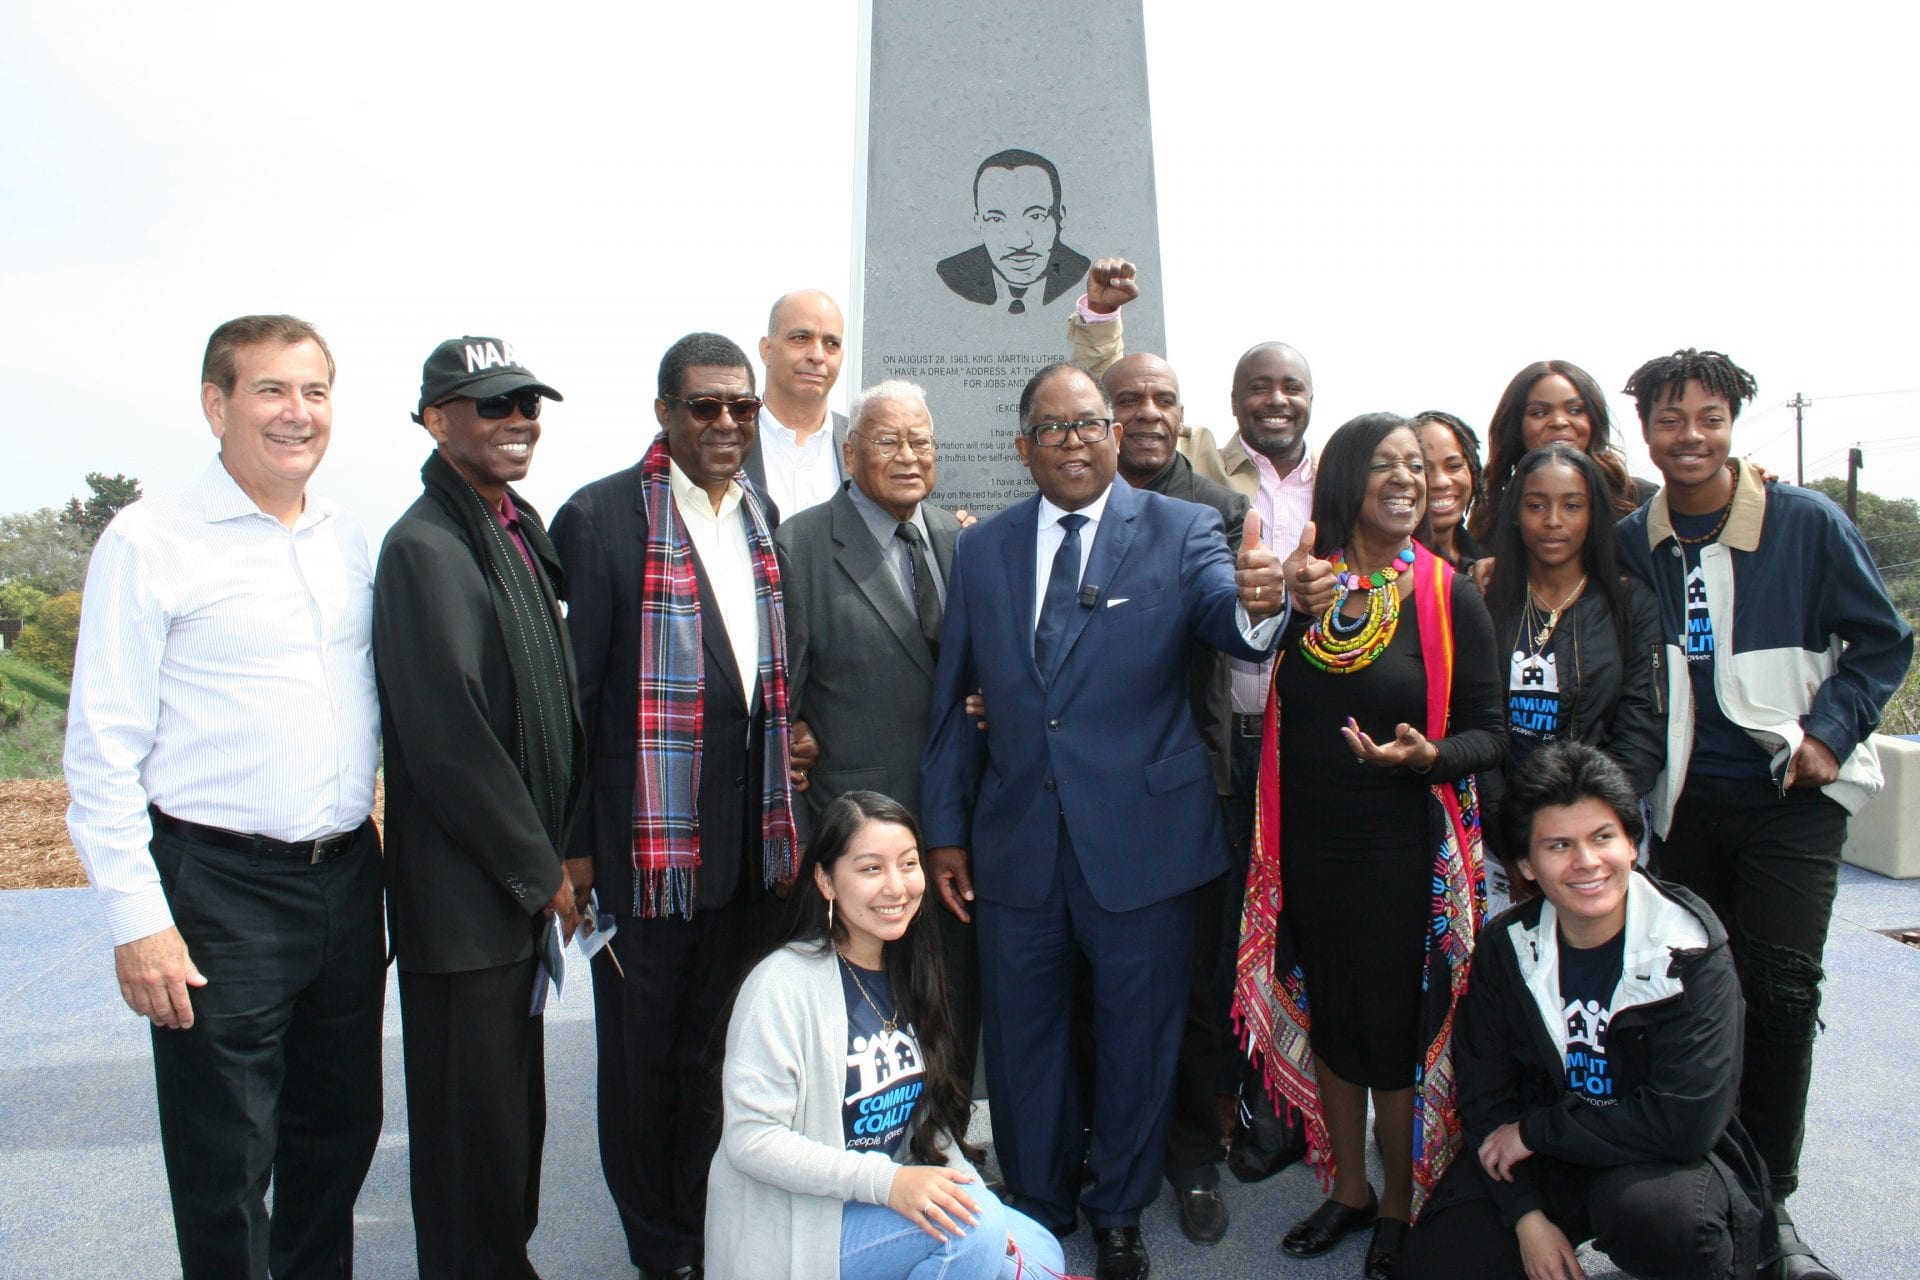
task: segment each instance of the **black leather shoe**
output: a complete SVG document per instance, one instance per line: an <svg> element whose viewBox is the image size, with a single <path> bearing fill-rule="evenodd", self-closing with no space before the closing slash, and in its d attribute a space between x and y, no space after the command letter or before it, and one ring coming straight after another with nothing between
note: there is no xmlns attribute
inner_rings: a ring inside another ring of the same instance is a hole
<svg viewBox="0 0 1920 1280"><path fill-rule="evenodd" d="M1363 1274L1366 1280L1398 1280L1403 1275L1406 1242L1410 1227L1406 1221L1382 1217L1376 1220L1364 1263Z"/></svg>
<svg viewBox="0 0 1920 1280"><path fill-rule="evenodd" d="M1840 1280L1839 1276L1822 1262L1799 1236L1795 1227L1790 1221L1781 1221L1778 1231L1779 1257L1771 1269L1763 1269L1762 1274L1773 1280Z"/></svg>
<svg viewBox="0 0 1920 1280"><path fill-rule="evenodd" d="M1304 1258L1317 1256L1326 1252L1347 1235L1371 1225L1377 1218L1377 1199L1370 1190L1368 1204L1362 1208L1352 1208L1329 1199L1286 1234L1281 1243L1282 1250L1292 1256Z"/></svg>
<svg viewBox="0 0 1920 1280"><path fill-rule="evenodd" d="M1146 1280L1150 1267L1148 1252L1137 1226L1095 1228L1094 1237L1097 1252L1096 1273L1097 1280Z"/></svg>
<svg viewBox="0 0 1920 1280"><path fill-rule="evenodd" d="M1228 1227L1229 1219L1222 1193L1218 1187L1196 1187L1176 1188L1179 1224L1186 1237L1195 1245L1210 1246L1219 1243Z"/></svg>

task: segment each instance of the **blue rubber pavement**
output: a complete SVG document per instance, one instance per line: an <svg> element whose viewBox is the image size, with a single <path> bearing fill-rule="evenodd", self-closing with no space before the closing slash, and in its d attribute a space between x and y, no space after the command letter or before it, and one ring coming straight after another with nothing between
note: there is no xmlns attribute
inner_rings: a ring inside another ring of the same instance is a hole
<svg viewBox="0 0 1920 1280"><path fill-rule="evenodd" d="M0 966L0 1280L80 1275L152 1280L179 1275L157 1137L147 1029L118 999L105 931L85 889L0 892L0 934L9 944ZM1920 1043L1920 952L1876 931L1920 925L1920 881L1893 881L1846 867L1826 956L1825 1033L1820 1044L1796 1216L1827 1262L1850 1280L1888 1280L1920 1274L1920 1114L1914 1086ZM546 1280L630 1279L621 1232L600 1174L594 1138L591 1002L583 985L550 1010L547 1033L550 1118L540 1225L531 1248ZM1170 1194L1151 1207L1143 1222L1156 1277L1214 1280L1255 1276L1305 1280L1358 1276L1366 1237L1357 1236L1321 1259L1296 1261L1277 1252L1278 1236L1319 1202L1321 1192L1308 1172L1297 1166L1260 1185L1223 1180L1233 1223L1225 1242L1206 1250L1180 1236ZM356 1274L364 1280L388 1280L414 1274L396 996L390 985L387 1012L386 1129L358 1207ZM1092 1273L1091 1242L1084 1227L1067 1241L1070 1268ZM1601 1256L1588 1254L1590 1276L1618 1275Z"/></svg>

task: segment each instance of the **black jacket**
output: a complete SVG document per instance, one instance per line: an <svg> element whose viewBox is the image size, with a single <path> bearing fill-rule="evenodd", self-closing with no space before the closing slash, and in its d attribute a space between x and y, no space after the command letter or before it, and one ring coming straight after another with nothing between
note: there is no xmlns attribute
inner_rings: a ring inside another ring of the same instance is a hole
<svg viewBox="0 0 1920 1280"><path fill-rule="evenodd" d="M1627 773L1637 795L1647 795L1665 764L1666 711L1663 643L1657 601L1648 587L1629 577L1624 582L1628 647L1624 662L1606 594L1590 588L1564 617L1555 646L1562 711L1560 736L1604 750ZM1498 628L1503 706L1508 690L1506 663L1522 646L1522 612Z"/></svg>
<svg viewBox="0 0 1920 1280"><path fill-rule="evenodd" d="M1466 1141L1458 1158L1473 1160L1480 1144L1502 1124L1518 1120L1521 1138L1535 1155L1516 1164L1512 1183L1482 1179L1507 1226L1547 1203L1541 1187L1545 1159L1597 1169L1646 1162L1706 1161L1719 1171L1729 1193L1736 1245L1736 1274L1751 1274L1760 1224L1770 1205L1765 1167L1735 1115L1743 1060L1744 1004L1724 928L1709 908L1689 891L1635 872L1630 887L1622 975L1607 1033L1610 1074L1616 1079L1616 1104L1601 1109L1567 1093L1563 1027L1559 1013L1557 927L1550 904L1542 897L1511 909L1492 921L1480 937L1454 1043L1454 1059Z"/></svg>

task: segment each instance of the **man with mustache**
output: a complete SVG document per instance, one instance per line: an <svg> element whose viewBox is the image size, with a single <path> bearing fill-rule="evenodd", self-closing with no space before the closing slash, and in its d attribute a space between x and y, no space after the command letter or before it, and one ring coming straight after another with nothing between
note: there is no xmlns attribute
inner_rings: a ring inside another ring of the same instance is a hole
<svg viewBox="0 0 1920 1280"><path fill-rule="evenodd" d="M974 221L983 243L939 262L936 270L949 289L969 302L998 307L1010 315L1020 315L1035 307L1049 305L1068 293L1087 274L1089 259L1059 241L1064 214L1058 170L1050 160L1030 151L1010 148L988 157L979 164L974 181Z"/></svg>

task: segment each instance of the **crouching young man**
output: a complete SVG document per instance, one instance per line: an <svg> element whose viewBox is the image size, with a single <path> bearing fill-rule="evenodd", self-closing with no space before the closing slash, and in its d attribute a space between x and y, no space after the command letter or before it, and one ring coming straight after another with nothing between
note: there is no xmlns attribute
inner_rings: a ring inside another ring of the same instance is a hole
<svg viewBox="0 0 1920 1280"><path fill-rule="evenodd" d="M1617 765L1595 748L1566 740L1539 750L1510 778L1502 831L1521 883L1540 894L1494 919L1479 942L1454 1048L1468 1146L1442 1179L1410 1239L1411 1276L1580 1280L1574 1249L1588 1239L1633 1277L1751 1277L1774 1252L1765 1168L1735 1114L1742 1063L1744 1006L1725 930L1700 898L1638 872L1633 863L1643 828L1632 786Z"/></svg>

